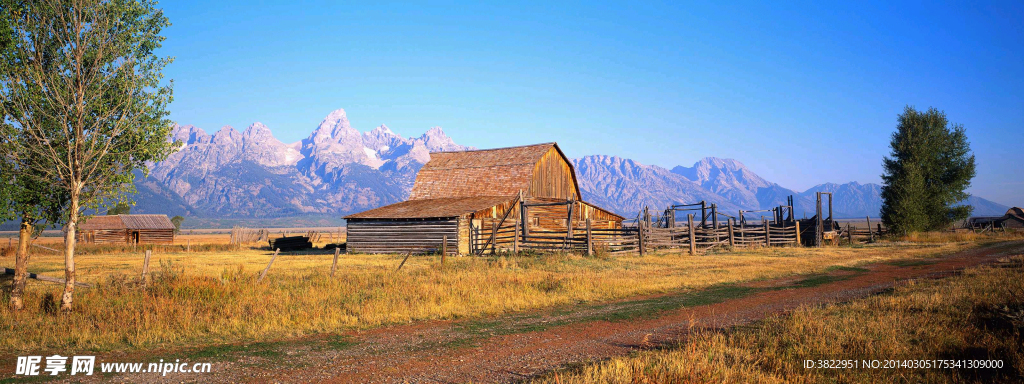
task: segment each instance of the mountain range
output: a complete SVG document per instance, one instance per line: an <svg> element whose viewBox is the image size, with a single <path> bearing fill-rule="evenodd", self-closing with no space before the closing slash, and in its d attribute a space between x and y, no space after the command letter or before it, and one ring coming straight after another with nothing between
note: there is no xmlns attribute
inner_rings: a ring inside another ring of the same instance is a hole
<svg viewBox="0 0 1024 384"><path fill-rule="evenodd" d="M437 126L417 138L402 138L383 125L363 134L351 127L343 109L329 114L308 137L298 142L287 144L277 140L263 123L253 123L242 133L227 125L211 136L199 128L188 125L175 127L170 138L181 146L165 160L151 165L150 177L137 180L136 212L156 211L200 217L261 218L323 214L338 215L372 208L403 200L408 194L419 168L428 161L430 152L472 149L455 143Z"/></svg>
<svg viewBox="0 0 1024 384"><path fill-rule="evenodd" d="M287 217L336 217L401 201L407 197L418 171L430 158L430 152L467 150L474 148L457 144L438 127L429 128L422 136L406 138L381 125L368 132L360 132L351 126L343 109L329 113L307 138L291 144L279 141L263 123L253 123L242 133L227 125L211 135L192 125L175 126L171 139L181 146L165 160L151 165L149 177L136 177L135 212L180 215L201 219L271 219ZM673 204L700 202L716 203L722 212L771 208L785 203L787 196L794 195L796 216L813 216L816 191L833 192L835 217L877 217L881 204L879 185L853 182L843 184L825 183L801 192L789 189L764 179L736 160L707 157L689 167L679 166L669 169L614 156L592 155L573 160L584 199L628 217L635 217L642 206L648 205L656 211ZM1002 215L1008 207L973 196L967 203L975 205L975 215Z"/></svg>

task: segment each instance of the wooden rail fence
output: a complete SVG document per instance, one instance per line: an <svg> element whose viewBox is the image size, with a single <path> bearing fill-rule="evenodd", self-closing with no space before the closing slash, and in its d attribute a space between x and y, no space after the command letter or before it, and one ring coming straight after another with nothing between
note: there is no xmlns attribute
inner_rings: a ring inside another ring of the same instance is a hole
<svg viewBox="0 0 1024 384"><path fill-rule="evenodd" d="M737 224L730 220L717 226L684 225L675 227L658 227L642 221L637 225L614 229L576 228L559 230L543 229L534 229L527 235L516 228L515 223L489 228L473 228L471 232L471 249L474 254L527 250L544 251L562 251L592 254L598 252L614 255L626 253L643 253L659 249L683 249L694 255L716 247L761 247L799 245L799 222L781 223Z"/></svg>
<svg viewBox="0 0 1024 384"><path fill-rule="evenodd" d="M644 244L645 251L659 249L684 249L692 254L701 253L711 248L728 246L733 247L763 247L793 245L799 244L799 224L795 222L785 223L737 224L730 220L717 226L686 225L674 227L657 227L641 222L639 226Z"/></svg>
<svg viewBox="0 0 1024 384"><path fill-rule="evenodd" d="M882 223L874 222L874 228L870 217L866 218L867 227L863 228L855 227L848 223L842 232L841 237L847 239L851 244L857 242L873 242L883 236L888 234L888 229L883 227Z"/></svg>
<svg viewBox="0 0 1024 384"><path fill-rule="evenodd" d="M638 228L592 228L588 220L584 226L560 229L531 228L528 234L518 228L516 221L508 221L499 226L495 225L490 228L471 227L470 238L471 253L476 254L487 252L493 253L507 251L517 252L522 250L543 251L558 251L575 252L591 254L595 253L618 254L633 252L638 252L640 241Z"/></svg>
<svg viewBox="0 0 1024 384"><path fill-rule="evenodd" d="M248 243L253 243L267 241L269 237L269 231L266 229L255 229L236 226L232 228L230 235L230 244L238 245Z"/></svg>
<svg viewBox="0 0 1024 384"><path fill-rule="evenodd" d="M502 219L470 228L470 253L478 254L525 250L582 252L593 254L595 250L612 254L625 253L644 253L659 249L682 249L692 254L703 253L712 248L729 246L733 248L787 246L821 246L826 241L834 244L843 239L853 241L873 241L887 232L879 223L875 229L868 218L868 229L855 228L848 224L845 229L832 220L832 193L819 192L817 202L817 215L811 219L799 220L795 218L792 196L787 200L787 204L770 209L738 212L736 217L719 212L717 205L705 203L669 205L660 216L654 216L646 206L634 219L623 222L621 228L592 228L588 219L584 228L575 220L562 220L563 228L553 229L549 226L525 230L519 219L506 220L513 209L508 210ZM763 215L760 223L746 221L745 215L771 213L770 219ZM542 212L549 206L555 206L563 203L525 204ZM680 213L687 213L684 221L676 216ZM823 197L828 197L827 212ZM549 215L553 218L564 213ZM572 217L571 208L567 216Z"/></svg>

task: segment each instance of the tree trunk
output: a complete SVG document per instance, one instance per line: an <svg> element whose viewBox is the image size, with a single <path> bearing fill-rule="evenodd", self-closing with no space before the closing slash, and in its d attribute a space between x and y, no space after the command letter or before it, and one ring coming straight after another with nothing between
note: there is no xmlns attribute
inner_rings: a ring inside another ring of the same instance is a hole
<svg viewBox="0 0 1024 384"><path fill-rule="evenodd" d="M22 218L19 234L19 240L15 266L15 275L12 284L12 289L9 303L12 310L23 310L23 297L27 276L28 247L32 231L31 222L26 218Z"/></svg>
<svg viewBox="0 0 1024 384"><path fill-rule="evenodd" d="M74 255L76 243L76 233L79 216L79 198L78 194L73 192L70 198L69 216L65 236L65 248L64 252L65 258L65 288L61 300L61 311L71 311L72 307L73 294L75 289L75 272Z"/></svg>

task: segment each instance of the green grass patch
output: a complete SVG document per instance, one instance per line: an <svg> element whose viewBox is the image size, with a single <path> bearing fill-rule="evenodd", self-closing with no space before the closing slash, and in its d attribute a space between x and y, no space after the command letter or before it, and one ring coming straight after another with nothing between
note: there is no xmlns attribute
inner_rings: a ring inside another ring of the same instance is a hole
<svg viewBox="0 0 1024 384"><path fill-rule="evenodd" d="M817 275L816 274L796 282L791 286L785 288L809 288L844 280L848 279L848 276Z"/></svg>
<svg viewBox="0 0 1024 384"><path fill-rule="evenodd" d="M350 336L342 335L331 335L324 338L317 344L313 348L319 351L332 350L342 350L354 347L360 343Z"/></svg>
<svg viewBox="0 0 1024 384"><path fill-rule="evenodd" d="M259 342L247 344L228 344L208 346L203 348L185 353L186 357L193 359L224 359L236 355L243 354L247 356L252 356L270 358L274 358L279 357L283 354L282 350L288 342Z"/></svg>
<svg viewBox="0 0 1024 384"><path fill-rule="evenodd" d="M869 270L865 268L856 267L842 266L832 266L826 269L827 273L828 272L847 271L845 272L857 272L861 273L865 272L869 272Z"/></svg>
<svg viewBox="0 0 1024 384"><path fill-rule="evenodd" d="M451 339L441 342L429 342L418 345L413 349L424 350L439 348L458 348L475 346L479 340L490 336L537 332L563 325L596 321L606 321L615 322L654 317L664 312L689 307L714 304L746 296L764 290L731 284L723 284L696 291L647 299L579 306L566 306L542 313L512 316L500 319L492 319L469 321L456 324Z"/></svg>
<svg viewBox="0 0 1024 384"><path fill-rule="evenodd" d="M920 266L936 264L938 262L934 260L898 260L894 261L891 261L886 264L903 267Z"/></svg>
<svg viewBox="0 0 1024 384"><path fill-rule="evenodd" d="M42 368L45 368L45 360L40 368L40 376L34 376L12 377L8 378L0 379L0 384L27 383L35 383L55 381L62 376L51 376L48 372L42 371Z"/></svg>
<svg viewBox="0 0 1024 384"><path fill-rule="evenodd" d="M741 298L760 291L759 289L731 284L721 284L697 291L648 299L638 300L609 304L605 306L621 306L621 308L611 311L588 316L585 320L590 321L622 321L652 317L663 312L688 307L714 304L733 299Z"/></svg>

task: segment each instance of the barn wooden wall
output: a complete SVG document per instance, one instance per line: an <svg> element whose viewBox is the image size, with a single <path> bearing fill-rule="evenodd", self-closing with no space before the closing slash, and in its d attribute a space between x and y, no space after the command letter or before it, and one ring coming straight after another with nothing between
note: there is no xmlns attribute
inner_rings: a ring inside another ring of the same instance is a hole
<svg viewBox="0 0 1024 384"><path fill-rule="evenodd" d="M349 252L362 253L395 253L404 252L425 253L438 251L441 245L443 236L447 235L448 247L448 254L455 254L459 249L459 227L457 217L448 219L426 220L350 219L347 224L347 248Z"/></svg>
<svg viewBox="0 0 1024 384"><path fill-rule="evenodd" d="M572 224L574 228L585 228L587 218L591 219L593 228L611 229L621 227L621 218L584 202L576 201L573 207ZM554 206L528 207L528 221L531 229L536 228L558 230L563 230L567 229L568 208L567 204ZM542 203L565 202L561 199L533 198L527 200L528 206L532 203Z"/></svg>
<svg viewBox="0 0 1024 384"><path fill-rule="evenodd" d="M561 155L553 145L542 157L534 167L533 175L525 195L531 197L558 198L565 200L573 199L579 201L579 193L574 179L572 167Z"/></svg>
<svg viewBox="0 0 1024 384"><path fill-rule="evenodd" d="M130 230L118 229L116 230L84 230L77 233L78 240L84 243L107 244L131 244L133 240L131 233L136 230ZM170 229L161 229L159 230L139 230L139 244L173 244L174 238L174 231Z"/></svg>
<svg viewBox="0 0 1024 384"><path fill-rule="evenodd" d="M173 229L159 229L157 230L138 230L139 234L139 244L173 244L174 238L174 233Z"/></svg>
<svg viewBox="0 0 1024 384"><path fill-rule="evenodd" d="M77 232L77 239L84 243L107 244L126 244L128 240L126 231L122 229L117 230L86 230Z"/></svg>

